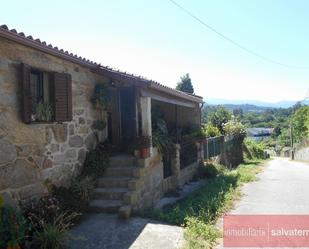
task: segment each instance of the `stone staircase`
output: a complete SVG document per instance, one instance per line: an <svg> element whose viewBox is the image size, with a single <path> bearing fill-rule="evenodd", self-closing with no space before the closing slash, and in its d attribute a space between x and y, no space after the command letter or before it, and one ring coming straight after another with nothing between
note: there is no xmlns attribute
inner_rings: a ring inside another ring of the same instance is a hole
<svg viewBox="0 0 309 249"><path fill-rule="evenodd" d="M137 166L136 158L126 155L119 155L110 158L110 166L106 170L103 177L100 177L97 182L97 187L94 191L94 199L89 203L90 211L95 212L114 213L118 212L120 217L126 218L130 215L131 211L132 204L136 201L136 191L139 185L139 179L142 173L142 169Z"/></svg>

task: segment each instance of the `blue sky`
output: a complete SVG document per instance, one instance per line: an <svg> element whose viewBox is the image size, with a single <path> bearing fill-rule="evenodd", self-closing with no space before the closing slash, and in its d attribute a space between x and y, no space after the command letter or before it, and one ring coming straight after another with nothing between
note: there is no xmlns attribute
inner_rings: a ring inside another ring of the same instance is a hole
<svg viewBox="0 0 309 249"><path fill-rule="evenodd" d="M196 93L206 98L247 99L275 102L282 100L298 100L303 98L309 86L309 17L308 13L309 1L303 0L182 0L175 0L208 24L227 36L258 53L286 64L305 67L305 69L284 67L264 61L241 50L207 29L176 7L168 0L129 0L47 1L23 1L11 0L1 2L1 11L0 22L34 37L106 65L151 78L171 87L175 86L181 75L189 73L193 81Z"/></svg>

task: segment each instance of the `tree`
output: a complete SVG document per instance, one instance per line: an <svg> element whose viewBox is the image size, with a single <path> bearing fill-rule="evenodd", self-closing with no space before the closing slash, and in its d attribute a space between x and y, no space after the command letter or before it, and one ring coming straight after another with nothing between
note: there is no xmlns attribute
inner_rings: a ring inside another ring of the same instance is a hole
<svg viewBox="0 0 309 249"><path fill-rule="evenodd" d="M181 77L181 81L177 83L176 89L180 91L185 92L191 94L195 93L194 92L194 89L192 84L191 79L188 73L186 74L185 75Z"/></svg>
<svg viewBox="0 0 309 249"><path fill-rule="evenodd" d="M307 136L309 139L309 118L308 116L306 124L307 130Z"/></svg>
<svg viewBox="0 0 309 249"><path fill-rule="evenodd" d="M243 142L246 136L246 130L244 125L237 120L237 119L234 118L224 124L223 128L224 130L224 134L228 135L233 136L234 141L234 145L227 153L229 160L233 167L243 162Z"/></svg>
<svg viewBox="0 0 309 249"><path fill-rule="evenodd" d="M216 112L210 114L209 119L209 120L212 124L213 125L218 128L221 134L224 134L224 126L230 119L231 121L232 116L230 112L225 108L223 106L219 106L219 107Z"/></svg>
<svg viewBox="0 0 309 249"><path fill-rule="evenodd" d="M220 132L218 128L211 123L209 123L205 124L202 128L203 134L207 137L215 137L220 135Z"/></svg>
<svg viewBox="0 0 309 249"><path fill-rule="evenodd" d="M297 110L293 115L291 119L292 123L294 136L297 142L298 141L302 139L307 136L308 132L307 121L308 123L309 113L309 106L302 106L301 108L297 109Z"/></svg>
<svg viewBox="0 0 309 249"><path fill-rule="evenodd" d="M241 143L243 142L243 141L246 136L246 130L244 125L240 122L234 118L224 124L223 128L226 135L229 135L234 136L235 139Z"/></svg>
<svg viewBox="0 0 309 249"><path fill-rule="evenodd" d="M243 118L243 114L244 114L243 110L241 108L237 108L233 110L233 115L240 118Z"/></svg>

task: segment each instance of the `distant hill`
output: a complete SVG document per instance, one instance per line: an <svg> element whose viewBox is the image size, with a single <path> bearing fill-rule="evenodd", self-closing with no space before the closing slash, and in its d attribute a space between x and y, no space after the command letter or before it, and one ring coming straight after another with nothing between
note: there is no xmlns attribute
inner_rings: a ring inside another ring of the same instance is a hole
<svg viewBox="0 0 309 249"><path fill-rule="evenodd" d="M287 108L292 106L298 101L282 101L274 103L260 101L250 100L235 100L217 99L209 98L205 97L204 100L207 104L212 105L248 105L260 107L273 108Z"/></svg>
<svg viewBox="0 0 309 249"><path fill-rule="evenodd" d="M234 104L223 104L223 106L232 112L236 109L242 109L244 113L248 112L252 112L259 113L264 111L272 107L255 106L257 105L247 104L242 104L238 105Z"/></svg>

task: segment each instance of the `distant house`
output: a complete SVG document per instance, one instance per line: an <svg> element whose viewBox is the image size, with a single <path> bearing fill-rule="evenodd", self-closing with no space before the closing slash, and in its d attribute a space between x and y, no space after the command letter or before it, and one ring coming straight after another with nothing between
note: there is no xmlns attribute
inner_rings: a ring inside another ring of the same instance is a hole
<svg viewBox="0 0 309 249"><path fill-rule="evenodd" d="M141 158L128 152L134 148L134 138L142 136L152 137L152 109L160 109L166 121L169 130L177 130L190 126L199 129L201 124L201 105L203 101L201 97L184 93L145 78L106 67L48 44L2 25L0 29L0 194L6 194L17 200L23 200L42 195L45 190L44 181L48 179L56 185L67 185L71 179L77 175L81 168L87 152L95 147L98 142L109 141L120 155L111 158L111 166L106 172L106 176L98 180L98 188L95 192L95 199L91 204L91 208L103 211L116 211L121 205L130 205L135 210L151 206L166 192L179 187L192 178L202 155L197 144L193 140L190 146L185 147L180 144L176 145L176 151L168 158L163 158L156 148L151 148L147 158ZM108 87L110 103L103 114L106 125L101 131L93 125L103 115L95 109L91 101L96 85L103 83ZM38 120L39 115L45 117L46 121ZM186 152L191 158L182 157Z"/></svg>
<svg viewBox="0 0 309 249"><path fill-rule="evenodd" d="M248 128L247 131L247 136L255 140L262 140L266 138L269 138L272 134L274 130L273 128Z"/></svg>

